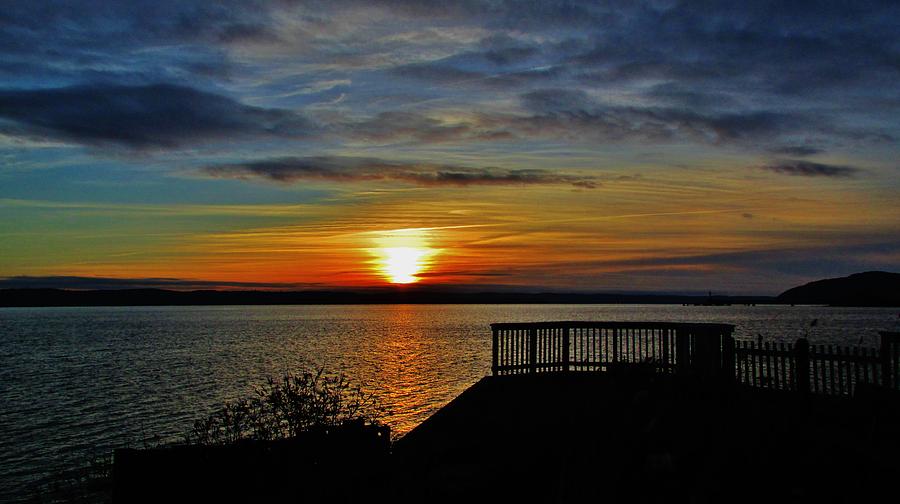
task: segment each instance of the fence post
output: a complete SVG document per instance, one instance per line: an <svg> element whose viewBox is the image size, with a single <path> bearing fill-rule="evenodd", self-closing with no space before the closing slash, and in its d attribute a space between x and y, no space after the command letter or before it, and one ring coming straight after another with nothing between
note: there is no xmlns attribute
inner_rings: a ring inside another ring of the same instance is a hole
<svg viewBox="0 0 900 504"><path fill-rule="evenodd" d="M661 342L662 361L664 368L665 372L671 373L673 371L670 366L671 362L670 350L669 346L670 334L671 329L664 329L660 332L662 337Z"/></svg>
<svg viewBox="0 0 900 504"><path fill-rule="evenodd" d="M569 340L570 342L569 333L569 327L565 325L563 332L562 354L563 360L563 371L568 373L569 369Z"/></svg>
<svg viewBox="0 0 900 504"><path fill-rule="evenodd" d="M529 329L529 353L530 373L535 374L537 371L537 329L533 327Z"/></svg>
<svg viewBox="0 0 900 504"><path fill-rule="evenodd" d="M613 328L612 345L612 360L613 364L617 364L619 355L619 347L618 328Z"/></svg>
<svg viewBox="0 0 900 504"><path fill-rule="evenodd" d="M723 377L728 382L732 382L736 381L736 367L735 363L736 359L735 354L735 342L732 333L732 329L724 329L720 336L721 340L721 362Z"/></svg>
<svg viewBox="0 0 900 504"><path fill-rule="evenodd" d="M492 375L498 375L498 329L492 325L492 359L491 363Z"/></svg>
<svg viewBox="0 0 900 504"><path fill-rule="evenodd" d="M675 346L676 368L677 372L684 372L688 370L690 363L690 357L689 353L690 349L690 333L681 328L677 328L675 336Z"/></svg>
<svg viewBox="0 0 900 504"><path fill-rule="evenodd" d="M703 349L702 356L705 362L703 372L705 378L710 379L718 379L721 372L722 360L721 356L722 348L722 336L718 333L714 333L711 328L704 327L700 332L699 336L703 341Z"/></svg>
<svg viewBox="0 0 900 504"><path fill-rule="evenodd" d="M900 332L880 332L881 340L881 349L880 347L882 366L882 385L889 388L900 388L900 377L897 376L900 371L900 340Z"/></svg>
<svg viewBox="0 0 900 504"><path fill-rule="evenodd" d="M795 342L794 349L794 353L795 361L794 365L795 387L798 392L803 393L809 393L811 379L810 374L809 351L809 341L805 338L800 338Z"/></svg>

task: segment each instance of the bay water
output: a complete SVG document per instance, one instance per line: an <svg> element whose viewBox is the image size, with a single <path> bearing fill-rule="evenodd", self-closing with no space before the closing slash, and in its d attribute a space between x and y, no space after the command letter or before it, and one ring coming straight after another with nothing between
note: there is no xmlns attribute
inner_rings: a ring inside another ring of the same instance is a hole
<svg viewBox="0 0 900 504"><path fill-rule="evenodd" d="M396 435L404 434L490 371L490 323L562 320L709 322L734 324L736 338L792 341L805 335L813 343L878 346L878 330L900 330L897 308L844 308L803 306L555 305L339 305L327 306L100 307L42 308L0 308L0 502L27 497L30 488L49 476L86 462L90 456L124 446L180 440L197 418L206 416L225 401L248 396L269 377L317 369L345 374L368 391L377 394L390 411L386 419Z"/></svg>

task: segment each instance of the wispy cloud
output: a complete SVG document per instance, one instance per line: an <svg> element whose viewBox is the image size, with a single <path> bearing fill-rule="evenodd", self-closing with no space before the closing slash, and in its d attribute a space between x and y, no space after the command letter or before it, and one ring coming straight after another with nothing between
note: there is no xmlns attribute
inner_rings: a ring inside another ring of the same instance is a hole
<svg viewBox="0 0 900 504"><path fill-rule="evenodd" d="M51 289L90 290L101 289L145 289L149 288L183 290L218 289L294 289L314 286L314 284L259 282L215 281L172 278L123 278L68 276L15 276L0 279L0 289L36 289L40 288Z"/></svg>
<svg viewBox="0 0 900 504"><path fill-rule="evenodd" d="M201 170L205 175L216 178L251 179L255 178L284 183L318 180L342 182L397 181L424 186L524 185L567 184L582 188L594 188L600 185L595 176L536 169L475 168L462 166L391 161L373 158L360 158L333 156L293 157L271 159L240 163L207 166Z"/></svg>
<svg viewBox="0 0 900 504"><path fill-rule="evenodd" d="M798 120L794 117L784 113L765 110L751 110L739 112L715 113L703 113L687 108L665 107L640 107L611 105L598 102L583 91L563 89L543 89L523 94L521 98L525 107L536 114L532 116L513 118L510 123L515 128L533 135L545 135L552 134L573 137L583 137L607 141L632 140L652 142L662 142L676 140L710 144L735 143L774 137Z"/></svg>
<svg viewBox="0 0 900 504"><path fill-rule="evenodd" d="M833 165L800 160L786 160L770 164L761 166L762 169L781 174L793 176L816 177L850 178L862 171L857 167L838 165Z"/></svg>
<svg viewBox="0 0 900 504"><path fill-rule="evenodd" d="M790 145L788 146L784 146L771 148L770 152L778 154L801 157L810 156L822 153L822 149L815 147L799 145Z"/></svg>

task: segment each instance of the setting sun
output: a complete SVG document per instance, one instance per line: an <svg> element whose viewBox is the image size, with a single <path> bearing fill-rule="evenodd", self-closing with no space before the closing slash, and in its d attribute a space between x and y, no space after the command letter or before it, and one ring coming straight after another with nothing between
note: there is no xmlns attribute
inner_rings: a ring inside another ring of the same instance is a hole
<svg viewBox="0 0 900 504"><path fill-rule="evenodd" d="M417 282L421 280L420 276L431 268L432 257L436 254L437 250L431 246L430 230L417 228L401 229L379 232L373 239L373 246L370 250L375 257L373 264L373 269L376 274L392 284L408 284Z"/></svg>
<svg viewBox="0 0 900 504"><path fill-rule="evenodd" d="M428 253L427 249L422 249L409 247L383 248L384 259L383 262L383 271L388 280L392 283L399 284L405 284L417 282L420 279L416 276L423 268L422 260Z"/></svg>

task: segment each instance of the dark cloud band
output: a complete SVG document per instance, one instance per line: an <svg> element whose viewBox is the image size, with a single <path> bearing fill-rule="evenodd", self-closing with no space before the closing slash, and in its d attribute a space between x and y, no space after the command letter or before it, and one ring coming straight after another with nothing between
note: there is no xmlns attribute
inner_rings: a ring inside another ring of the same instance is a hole
<svg viewBox="0 0 900 504"><path fill-rule="evenodd" d="M793 176L812 177L850 178L858 174L861 170L858 168L850 166L832 165L799 160L788 160L767 165L761 166L762 169L776 173Z"/></svg>
<svg viewBox="0 0 900 504"><path fill-rule="evenodd" d="M319 180L337 182L395 181L426 186L529 185L569 184L581 188L595 188L601 184L592 176L564 173L546 170L528 169L509 170L496 168L475 168L460 166L388 161L379 159L330 156L314 157L292 157L204 167L202 171L205 175L216 178L249 179L255 178L284 183Z"/></svg>
<svg viewBox="0 0 900 504"><path fill-rule="evenodd" d="M0 90L0 117L15 124L17 133L85 144L108 144L139 148L164 148L179 147L199 142L246 137L302 137L313 129L312 122L299 115L289 111L248 106L226 97L186 87L166 84L137 86L97 85L35 90Z"/></svg>

